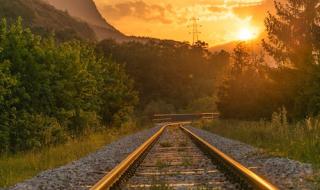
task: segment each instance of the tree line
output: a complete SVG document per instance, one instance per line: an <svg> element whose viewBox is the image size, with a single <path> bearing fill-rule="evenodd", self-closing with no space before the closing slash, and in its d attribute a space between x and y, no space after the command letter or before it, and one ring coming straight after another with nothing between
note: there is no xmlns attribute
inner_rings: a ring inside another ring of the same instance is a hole
<svg viewBox="0 0 320 190"><path fill-rule="evenodd" d="M215 103L214 96L216 87L222 78L225 66L229 64L229 60L230 56L228 52L223 51L212 53L208 51L208 45L204 42L199 42L194 45L190 45L189 43L166 40L153 40L151 39L146 42L142 43L135 41L121 43L119 44L112 40L104 40L98 44L98 51L105 56L110 56L117 62L124 64L127 73L135 81L134 85L139 93L140 103L137 109L141 112L148 115L158 112L176 112L189 110L190 111L215 111Z"/></svg>
<svg viewBox="0 0 320 190"><path fill-rule="evenodd" d="M262 41L262 46L266 52L273 57L276 62L276 67L271 67L264 59L264 55L252 55L246 44L242 43L235 48L232 56L233 62L228 75L219 89L217 104L223 118L251 119L270 118L273 112L283 107L288 111L288 115L291 120L299 120L311 116L315 116L319 115L320 109L320 68L319 64L320 46L320 26L319 21L320 17L319 0L298 1L296 0L288 0L285 4L275 0L276 15L269 13L265 20L266 31L268 35L267 39Z"/></svg>

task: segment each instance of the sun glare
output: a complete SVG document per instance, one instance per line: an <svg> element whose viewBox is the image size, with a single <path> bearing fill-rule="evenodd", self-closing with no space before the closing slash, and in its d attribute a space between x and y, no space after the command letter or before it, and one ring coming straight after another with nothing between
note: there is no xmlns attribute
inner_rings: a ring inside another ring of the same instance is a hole
<svg viewBox="0 0 320 190"><path fill-rule="evenodd" d="M244 28L240 30L238 34L238 39L244 41L246 41L254 38L254 33L250 30L248 28Z"/></svg>

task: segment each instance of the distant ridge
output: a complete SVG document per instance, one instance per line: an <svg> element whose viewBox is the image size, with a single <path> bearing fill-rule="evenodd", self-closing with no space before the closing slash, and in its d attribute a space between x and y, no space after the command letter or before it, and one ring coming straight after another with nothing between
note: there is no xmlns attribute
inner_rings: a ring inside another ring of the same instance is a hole
<svg viewBox="0 0 320 190"><path fill-rule="evenodd" d="M233 51L233 50L239 42L235 41L230 42L226 43L213 46L208 49L212 52L214 52L224 50L229 52Z"/></svg>
<svg viewBox="0 0 320 190"><path fill-rule="evenodd" d="M81 19L91 24L99 26L108 28L116 30L115 29L115 28L106 22L106 21L100 14L95 4L92 0L44 0L46 1L50 4L54 6L58 9L63 11L67 11L69 14L73 16Z"/></svg>
<svg viewBox="0 0 320 190"><path fill-rule="evenodd" d="M242 42L240 41L232 41L223 44L219 44L211 47L209 49L211 52L223 50L227 51L232 52L233 50L237 45L238 44ZM267 34L264 32L257 37L257 38L247 42L250 46L256 48L254 49L258 50L262 48L261 45L262 40L267 38Z"/></svg>
<svg viewBox="0 0 320 190"><path fill-rule="evenodd" d="M125 40L127 37L106 21L102 16L98 10L93 0L44 0L58 9L63 11L67 11L70 15L74 17L82 20L88 23L93 30L94 30L98 40L102 40L104 39L111 38L117 40Z"/></svg>
<svg viewBox="0 0 320 190"><path fill-rule="evenodd" d="M267 38L267 34L266 33L262 33L258 38L250 42L248 42L249 48L253 49L251 50L249 50L257 54L264 52L264 58L266 62L269 66L274 67L277 65L275 60L268 54L265 52L261 44L262 40ZM231 42L210 47L209 50L211 52L215 52L223 50L230 52L228 53L233 53L234 48L241 42L239 41L233 41Z"/></svg>
<svg viewBox="0 0 320 190"><path fill-rule="evenodd" d="M82 21L76 19L71 16L66 12L60 11L53 7L54 6L49 5L41 0L0 0L0 18L6 18L10 22L16 21L18 17L22 17L24 25L31 28L34 32L43 35L47 35L51 33L49 32L54 32L58 39L63 40L75 39L96 40L96 35L92 28L86 23Z"/></svg>

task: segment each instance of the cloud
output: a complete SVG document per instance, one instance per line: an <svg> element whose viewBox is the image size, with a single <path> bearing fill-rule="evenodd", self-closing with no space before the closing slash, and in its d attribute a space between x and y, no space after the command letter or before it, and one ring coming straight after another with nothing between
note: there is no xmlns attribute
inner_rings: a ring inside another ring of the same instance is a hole
<svg viewBox="0 0 320 190"><path fill-rule="evenodd" d="M266 16L267 16L267 12L269 11L273 13L274 11L274 4L273 0L265 0L259 3L251 3L243 4L240 6L236 6L232 8L234 14L235 14L241 18L252 17L252 21L256 24L263 24L263 21ZM281 0L282 2L285 0Z"/></svg>
<svg viewBox="0 0 320 190"><path fill-rule="evenodd" d="M224 12L228 11L228 9L224 7L218 6L212 6L208 7L208 10L214 13L219 12Z"/></svg>
<svg viewBox="0 0 320 190"><path fill-rule="evenodd" d="M112 5L108 5L104 6L103 11L107 17L115 20L120 19L122 19L126 17L132 17L143 20L148 21L158 21L164 24L169 24L173 23L172 16L174 12L171 5L165 5L149 4L141 0L137 0L139 1L129 1L116 4Z"/></svg>
<svg viewBox="0 0 320 190"><path fill-rule="evenodd" d="M212 44L219 44L229 42L238 39L238 31L244 28L248 28L258 34L262 33L264 29L264 19L268 10L273 10L273 0L160 0L95 0L99 5L99 9L108 21L125 33L129 35L136 35L156 37L167 39L174 39L183 41L191 38L189 32L190 28L187 27L193 23L189 20L193 17L199 18L199 22L201 33L200 38ZM288 1L286 0L276 0L279 1Z"/></svg>

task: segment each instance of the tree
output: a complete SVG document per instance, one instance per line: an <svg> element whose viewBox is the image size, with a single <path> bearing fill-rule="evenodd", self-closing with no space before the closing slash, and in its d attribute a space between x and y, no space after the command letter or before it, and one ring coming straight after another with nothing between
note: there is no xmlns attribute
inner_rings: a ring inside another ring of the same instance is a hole
<svg viewBox="0 0 320 190"><path fill-rule="evenodd" d="M284 106L288 109L290 115L300 118L305 117L308 115L317 115L320 110L320 102L318 96L319 87L316 81L318 81L320 47L319 42L320 26L319 21L320 17L319 0L289 0L285 4L275 1L276 15L268 14L265 23L268 34L268 40L263 40L263 45L267 52L278 61L281 72L275 71L270 74L275 82L275 89L281 89L283 97L278 98L284 100L279 102L279 107ZM287 76L285 83L276 79L284 78L279 76L280 75Z"/></svg>
<svg viewBox="0 0 320 190"><path fill-rule="evenodd" d="M165 40L151 40L145 43L133 42L127 42L119 44L111 40L106 40L99 43L98 48L106 57L110 56L118 62L123 64L129 76L135 80L134 87L138 90L140 98L140 110L148 109L149 105L155 101L170 105L177 109L185 109L192 101L214 95L214 86L219 77L220 79L221 72L229 62L229 54L225 52L212 53L208 51L208 45L204 42L198 42L193 46L187 43Z"/></svg>
<svg viewBox="0 0 320 190"><path fill-rule="evenodd" d="M267 101L272 100L272 92L266 87L270 86L270 81L266 77L266 68L264 65L263 55L254 56L249 54L246 44L240 43L235 47L233 54L233 63L229 73L223 83L219 88L217 106L220 113L223 118L251 119L270 118L274 108L272 103Z"/></svg>
<svg viewBox="0 0 320 190"><path fill-rule="evenodd" d="M129 78L124 69L120 64L115 64L109 59L103 63L103 67L101 71L102 76L103 84L100 91L101 103L100 115L101 115L104 123L108 124L112 122L116 123L117 126L122 123L129 118L127 117L132 114L134 110L134 106L137 105L138 101L139 101L137 92L134 89L133 80Z"/></svg>
<svg viewBox="0 0 320 190"><path fill-rule="evenodd" d="M1 111L0 114L0 143L1 141L0 148L0 152L9 150L10 132L10 123L12 123L12 114L13 116L15 110L10 106L14 105L16 100L13 95L15 86L17 85L17 81L15 77L10 74L10 62L6 61L2 63L0 63L0 110L7 110L5 111Z"/></svg>
<svg viewBox="0 0 320 190"><path fill-rule="evenodd" d="M285 4L275 1L276 15L269 13L265 21L266 29L268 33L268 41L263 40L263 44L267 52L271 54L278 62L286 66L290 66L294 68L304 70L308 69L308 66L316 64L318 62L319 50L319 40L318 40L320 32L319 19L319 0L289 0Z"/></svg>
<svg viewBox="0 0 320 190"><path fill-rule="evenodd" d="M250 65L250 58L249 51L244 43L245 42L242 42L238 44L233 51L233 60L234 60L232 72L233 75L239 75L243 73Z"/></svg>

